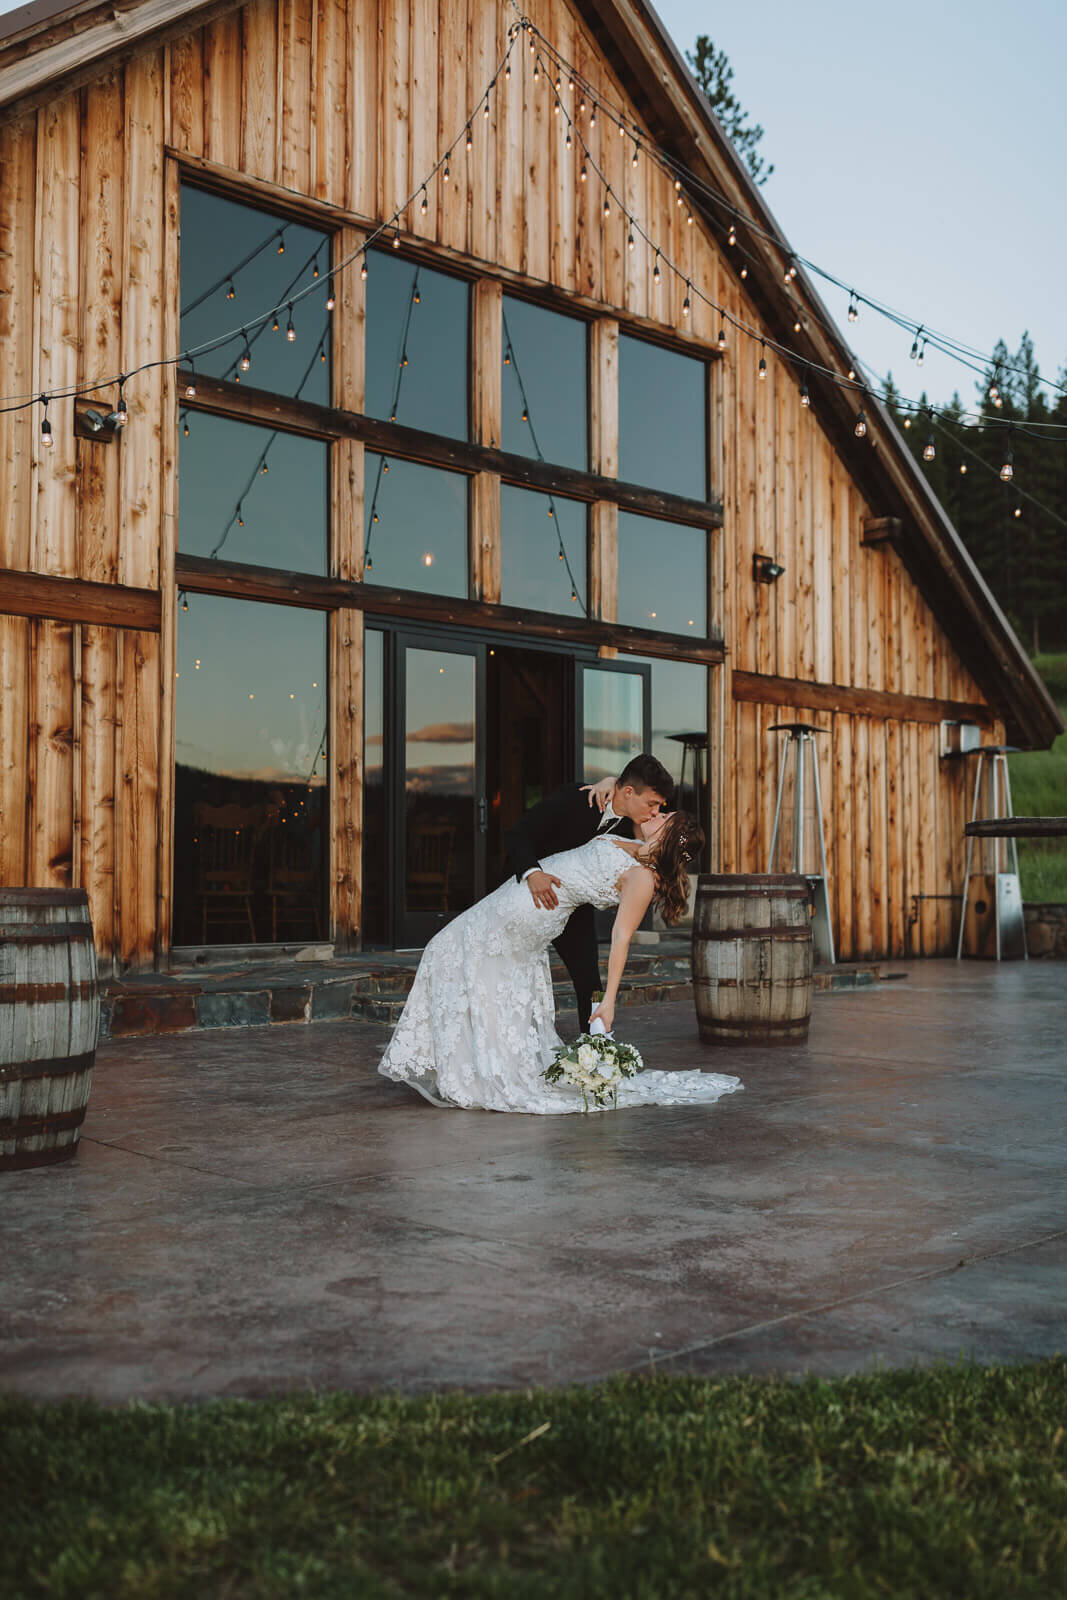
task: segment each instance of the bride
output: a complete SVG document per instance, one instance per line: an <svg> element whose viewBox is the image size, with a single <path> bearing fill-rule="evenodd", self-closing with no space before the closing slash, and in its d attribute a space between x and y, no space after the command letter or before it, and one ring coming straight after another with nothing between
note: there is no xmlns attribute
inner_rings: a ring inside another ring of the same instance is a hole
<svg viewBox="0 0 1067 1600"><path fill-rule="evenodd" d="M554 1028L554 1006L548 951L577 905L590 904L602 910L616 906L604 998L593 1013L609 1031L632 936L653 901L667 923L678 920L687 906L688 864L704 843L700 825L689 813L675 812L639 826L643 837L636 842L601 833L580 847L546 857L542 868L560 880L557 905L551 910L536 906L525 884L511 879L451 922L426 945L407 1003L378 1070L386 1077L410 1085L436 1106L543 1114L579 1113L585 1109L581 1091L567 1084L549 1085L541 1075L561 1042ZM740 1087L738 1078L697 1071L643 1072L618 1084L618 1106L707 1104Z"/></svg>

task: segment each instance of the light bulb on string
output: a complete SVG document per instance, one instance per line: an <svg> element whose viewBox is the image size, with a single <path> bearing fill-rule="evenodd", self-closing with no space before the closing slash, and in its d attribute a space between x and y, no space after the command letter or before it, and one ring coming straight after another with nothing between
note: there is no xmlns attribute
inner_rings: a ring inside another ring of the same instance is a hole
<svg viewBox="0 0 1067 1600"><path fill-rule="evenodd" d="M183 591L181 598L181 608L183 612L188 612L189 608L187 595Z"/></svg>
<svg viewBox="0 0 1067 1600"><path fill-rule="evenodd" d="M236 298L236 290L232 278L230 278L227 285L226 298L231 301Z"/></svg>
<svg viewBox="0 0 1067 1600"><path fill-rule="evenodd" d="M690 285L689 280L686 280L686 293L682 308L682 313L683 317L688 317L691 309L690 296Z"/></svg>
<svg viewBox="0 0 1067 1600"><path fill-rule="evenodd" d="M242 335L245 341L243 351L239 361L240 370L246 372L251 368L251 355L246 331L242 328Z"/></svg>
<svg viewBox="0 0 1067 1600"><path fill-rule="evenodd" d="M857 438L863 438L867 432L867 422L864 409L861 407L858 413L854 429L854 433Z"/></svg>
<svg viewBox="0 0 1067 1600"><path fill-rule="evenodd" d="M277 312L274 313L272 323L272 331L276 332L280 330L280 321Z"/></svg>
<svg viewBox="0 0 1067 1600"><path fill-rule="evenodd" d="M49 448L53 448L53 440L52 427L48 415L49 396L41 394L40 399L43 411L40 427L40 438L42 446Z"/></svg>
<svg viewBox="0 0 1067 1600"><path fill-rule="evenodd" d="M449 159L447 156L446 158L443 170L443 180L446 184L450 178L450 168Z"/></svg>
<svg viewBox="0 0 1067 1600"><path fill-rule="evenodd" d="M554 102L553 113L557 116L560 114L561 106L558 96L557 96Z"/></svg>
<svg viewBox="0 0 1067 1600"><path fill-rule="evenodd" d="M810 394L806 378L802 380L800 399L800 403L805 409L810 408L811 402Z"/></svg>
<svg viewBox="0 0 1067 1600"><path fill-rule="evenodd" d="M737 238L735 225L732 221L729 228L728 241L728 245L732 247L736 246Z"/></svg>
<svg viewBox="0 0 1067 1600"><path fill-rule="evenodd" d="M533 74L534 83L539 82L540 74L540 63L538 59L535 63Z"/></svg>
<svg viewBox="0 0 1067 1600"><path fill-rule="evenodd" d="M128 422L128 410L124 392L125 375L119 379L119 394L114 416L114 425L118 428L124 428Z"/></svg>
<svg viewBox="0 0 1067 1600"><path fill-rule="evenodd" d="M966 463L961 463L959 469L961 475L966 475L968 469Z"/></svg>
<svg viewBox="0 0 1067 1600"><path fill-rule="evenodd" d="M1005 453L1004 460L999 473L1001 480L1005 482L1011 482L1014 476L1014 460L1012 450L1009 448Z"/></svg>
<svg viewBox="0 0 1067 1600"><path fill-rule="evenodd" d="M261 464L260 471L262 475L267 475L268 471L268 463L264 460Z"/></svg>
<svg viewBox="0 0 1067 1600"><path fill-rule="evenodd" d="M765 355L765 341L761 340L761 352L758 370L758 379L762 381L766 379L767 375L767 365Z"/></svg>
<svg viewBox="0 0 1067 1600"><path fill-rule="evenodd" d="M510 81L511 75L511 70L510 63L507 63L505 66L504 76L506 81Z"/></svg>
<svg viewBox="0 0 1067 1600"><path fill-rule="evenodd" d="M855 291L852 290L847 314L849 323L855 323L858 318L858 306L856 298Z"/></svg>
<svg viewBox="0 0 1067 1600"><path fill-rule="evenodd" d="M1021 518L1022 514L1021 507L1017 506L1014 510L1014 517L1017 519Z"/></svg>
<svg viewBox="0 0 1067 1600"><path fill-rule="evenodd" d="M183 419L183 435L188 438L190 434L190 429L187 415Z"/></svg>
<svg viewBox="0 0 1067 1600"><path fill-rule="evenodd" d="M639 143L635 141L634 146L631 163L632 167L636 168L638 164L640 149Z"/></svg>
<svg viewBox="0 0 1067 1600"><path fill-rule="evenodd" d="M505 349L503 359L503 363L506 367L512 363L512 358L510 343Z"/></svg>
<svg viewBox="0 0 1067 1600"><path fill-rule="evenodd" d="M470 124L468 124L466 129L465 142L465 147L468 152L472 149L472 136Z"/></svg>
<svg viewBox="0 0 1067 1600"><path fill-rule="evenodd" d="M329 280L328 289L325 304L327 311L331 311L335 308L336 302L336 298L333 277L331 273Z"/></svg>
<svg viewBox="0 0 1067 1600"><path fill-rule="evenodd" d="M620 120L618 127L618 133L621 138L625 137L626 130L624 125Z"/></svg>
<svg viewBox="0 0 1067 1600"><path fill-rule="evenodd" d="M936 445L932 431L928 436L922 454L925 461L929 462L934 460L936 455Z"/></svg>
<svg viewBox="0 0 1067 1600"><path fill-rule="evenodd" d="M579 113L582 114L586 111L586 103L584 93L581 97L579 107Z"/></svg>
<svg viewBox="0 0 1067 1600"><path fill-rule="evenodd" d="M909 359L916 359L918 355L919 349L920 338L922 331L922 325L916 331L916 333L909 354Z"/></svg>
<svg viewBox="0 0 1067 1600"><path fill-rule="evenodd" d="M797 268L793 257L790 258L784 273L784 281L788 286L797 275Z"/></svg>
<svg viewBox="0 0 1067 1600"><path fill-rule="evenodd" d="M606 194L603 205L603 215L606 220L610 215L610 202L608 197Z"/></svg>
<svg viewBox="0 0 1067 1600"><path fill-rule="evenodd" d="M584 158L583 161L579 176L582 183L586 182L588 175L587 168Z"/></svg>
<svg viewBox="0 0 1067 1600"><path fill-rule="evenodd" d="M661 280L661 272L659 264L659 259L660 253L657 248L654 262L653 273L653 281L657 286Z"/></svg>
<svg viewBox="0 0 1067 1600"><path fill-rule="evenodd" d="M277 252L280 256L285 253L284 229L282 229L279 234L278 239Z"/></svg>
<svg viewBox="0 0 1067 1600"><path fill-rule="evenodd" d="M917 366L921 368L924 364L926 344L925 338L919 349L916 359Z"/></svg>
<svg viewBox="0 0 1067 1600"><path fill-rule="evenodd" d="M690 208L687 213L687 225L693 225L694 219L693 214Z"/></svg>
<svg viewBox="0 0 1067 1600"><path fill-rule="evenodd" d="M528 422L528 410L525 406L522 412L521 420L525 423Z"/></svg>
<svg viewBox="0 0 1067 1600"><path fill-rule="evenodd" d="M398 226L394 232L391 240L392 248L395 250L399 249L400 241L400 234Z"/></svg>
<svg viewBox="0 0 1067 1600"><path fill-rule="evenodd" d="M628 229L627 247L631 253L635 247L635 239L633 231L632 221Z"/></svg>
<svg viewBox="0 0 1067 1600"><path fill-rule="evenodd" d="M747 264L741 267L739 275L742 280L747 279L748 273L748 267Z"/></svg>
<svg viewBox="0 0 1067 1600"><path fill-rule="evenodd" d="M239 527L243 527L244 523L242 507L241 503L239 502L237 507L236 516L237 523Z"/></svg>
<svg viewBox="0 0 1067 1600"><path fill-rule="evenodd" d="M414 305L419 305L421 302L421 293L417 286L414 286L412 294L412 300Z"/></svg>
<svg viewBox="0 0 1067 1600"><path fill-rule="evenodd" d="M487 93L483 108L483 119L488 121L490 114L490 106L488 94Z"/></svg>
<svg viewBox="0 0 1067 1600"><path fill-rule="evenodd" d="M317 280L320 275L320 270L317 259L316 260L313 267L313 278Z"/></svg>
<svg viewBox="0 0 1067 1600"><path fill-rule="evenodd" d="M591 130L595 125L596 121L597 109L595 101L592 106L589 125Z"/></svg>
<svg viewBox="0 0 1067 1600"><path fill-rule="evenodd" d="M565 139L565 148L568 150L572 149L573 145L573 140L569 124L568 126Z"/></svg>
<svg viewBox="0 0 1067 1600"><path fill-rule="evenodd" d="M727 338L725 321L721 321L720 328L717 340L717 347L720 352L725 351L727 344Z"/></svg>
<svg viewBox="0 0 1067 1600"><path fill-rule="evenodd" d="M366 281L368 276L368 269L365 257L361 265L360 276L362 281Z"/></svg>
<svg viewBox="0 0 1067 1600"><path fill-rule="evenodd" d="M188 363L190 370L184 391L187 398L195 398L197 390L195 368L195 361L187 352L185 358Z"/></svg>
<svg viewBox="0 0 1067 1600"><path fill-rule="evenodd" d="M800 333L802 328L802 324L798 314L794 316L793 329L794 333Z"/></svg>
<svg viewBox="0 0 1067 1600"><path fill-rule="evenodd" d="M290 302L288 309L288 320L286 330L286 338L288 342L293 343L296 339L296 333L292 315L292 306Z"/></svg>

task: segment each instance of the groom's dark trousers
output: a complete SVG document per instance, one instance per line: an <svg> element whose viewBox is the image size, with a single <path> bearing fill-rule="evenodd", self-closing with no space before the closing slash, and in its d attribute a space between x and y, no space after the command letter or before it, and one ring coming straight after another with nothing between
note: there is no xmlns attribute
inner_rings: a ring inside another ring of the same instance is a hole
<svg viewBox="0 0 1067 1600"><path fill-rule="evenodd" d="M543 857L586 844L598 831L602 814L577 783L564 785L522 815L503 837L509 865L520 882L528 869L539 866ZM601 986L593 906L585 905L576 908L554 945L574 984L580 1031L587 1029L595 993ZM621 819L611 831L620 838L632 839L635 835L628 819Z"/></svg>

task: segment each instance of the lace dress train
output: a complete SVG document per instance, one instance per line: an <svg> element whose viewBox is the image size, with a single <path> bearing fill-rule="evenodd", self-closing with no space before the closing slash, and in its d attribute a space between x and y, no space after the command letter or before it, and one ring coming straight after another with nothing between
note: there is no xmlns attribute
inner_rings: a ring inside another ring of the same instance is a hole
<svg viewBox="0 0 1067 1600"><path fill-rule="evenodd" d="M579 1089L546 1083L541 1074L561 1042L556 1032L548 950L579 903L607 909L618 904L618 880L629 864L613 839L600 835L579 848L547 857L541 865L561 880L555 911L535 907L527 885L510 880L448 924L426 945L408 1000L378 1070L386 1077L410 1085L436 1106L549 1115L582 1112L585 1108ZM618 1105L706 1105L741 1087L738 1078L698 1071L646 1071L618 1085Z"/></svg>

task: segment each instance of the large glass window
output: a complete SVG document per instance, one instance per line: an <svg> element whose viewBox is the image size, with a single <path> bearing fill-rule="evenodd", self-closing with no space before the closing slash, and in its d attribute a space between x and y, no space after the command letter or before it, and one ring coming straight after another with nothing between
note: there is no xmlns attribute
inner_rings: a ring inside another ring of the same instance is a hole
<svg viewBox="0 0 1067 1600"><path fill-rule="evenodd" d="M469 434L468 377L468 325L469 285L462 280L384 252L370 251L367 258L366 307L366 412L371 417L465 440Z"/></svg>
<svg viewBox="0 0 1067 1600"><path fill-rule="evenodd" d="M593 784L606 776L617 776L631 759L642 751L644 742L644 679L639 675L596 666L583 666L582 702L583 706L582 781Z"/></svg>
<svg viewBox="0 0 1067 1600"><path fill-rule="evenodd" d="M619 479L681 496L702 500L707 496L707 368L703 361L621 334L619 344Z"/></svg>
<svg viewBox="0 0 1067 1600"><path fill-rule="evenodd" d="M176 720L174 937L178 945L309 942L327 934L326 735L327 731L326 616L316 612L196 594L178 611Z"/></svg>
<svg viewBox="0 0 1067 1600"><path fill-rule="evenodd" d="M179 545L183 553L316 574L327 570L327 447L323 442L202 413L188 415L180 439L179 474Z"/></svg>
<svg viewBox="0 0 1067 1600"><path fill-rule="evenodd" d="M383 586L466 597L469 591L468 566L468 480L462 475L367 451L365 458L365 581Z"/></svg>
<svg viewBox="0 0 1067 1600"><path fill-rule="evenodd" d="M618 620L623 624L703 638L707 633L707 531L621 511L618 518Z"/></svg>
<svg viewBox="0 0 1067 1600"><path fill-rule="evenodd" d="M587 510L584 504L504 484L501 493L502 554L501 603L531 610L584 615L587 581Z"/></svg>
<svg viewBox="0 0 1067 1600"><path fill-rule="evenodd" d="M194 352L199 345L225 340L217 349L194 354L196 370L320 404L330 403L330 314L326 306L330 261L330 234L186 184L181 191L181 349Z"/></svg>
<svg viewBox="0 0 1067 1600"><path fill-rule="evenodd" d="M503 326L502 447L505 451L581 470L588 469L587 328L583 321L505 295L503 299Z"/></svg>
<svg viewBox="0 0 1067 1600"><path fill-rule="evenodd" d="M704 819L707 794L708 669L702 665L681 661L626 656L619 659L649 664L651 671L652 731L651 752L670 772L677 785L674 801L676 808L692 811Z"/></svg>

